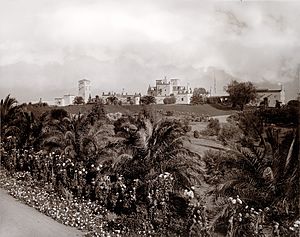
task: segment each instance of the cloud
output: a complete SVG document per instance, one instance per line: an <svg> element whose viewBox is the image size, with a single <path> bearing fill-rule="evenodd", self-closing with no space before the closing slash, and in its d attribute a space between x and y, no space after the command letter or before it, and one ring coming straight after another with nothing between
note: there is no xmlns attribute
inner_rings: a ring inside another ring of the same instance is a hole
<svg viewBox="0 0 300 237"><path fill-rule="evenodd" d="M62 88L76 92L77 80L87 76L92 80L95 90L130 90L145 91L149 83L153 83L155 79L165 76L182 78L185 84L188 80L195 86L211 87L211 77L205 70L212 66L223 72L219 76L224 82L231 77L258 82L266 80L272 82L294 82L295 73L300 61L300 23L298 23L298 13L300 9L300 3L294 2L283 3L279 2L222 1L168 0L141 1L135 0L100 0L73 1L61 0L32 0L26 1L16 0L4 2L0 12L0 78L11 81L0 91L18 91L23 98L32 98L35 92L26 91L27 95L16 88L34 84L39 85L40 97L43 93L49 98ZM54 88L50 95L48 87Z"/></svg>

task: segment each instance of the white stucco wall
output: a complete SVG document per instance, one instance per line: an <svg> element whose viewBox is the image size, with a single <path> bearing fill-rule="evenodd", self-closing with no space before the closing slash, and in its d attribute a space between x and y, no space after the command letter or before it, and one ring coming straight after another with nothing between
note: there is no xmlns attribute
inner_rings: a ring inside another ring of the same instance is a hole
<svg viewBox="0 0 300 237"><path fill-rule="evenodd" d="M173 93L173 92L172 88L173 89L172 85L168 84L160 84L162 85L157 85L157 95L160 96L168 96Z"/></svg>

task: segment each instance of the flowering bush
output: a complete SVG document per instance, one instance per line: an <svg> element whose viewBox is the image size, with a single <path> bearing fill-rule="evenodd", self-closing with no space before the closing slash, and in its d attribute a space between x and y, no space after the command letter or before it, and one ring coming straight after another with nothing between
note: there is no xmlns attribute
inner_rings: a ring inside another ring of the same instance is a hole
<svg viewBox="0 0 300 237"><path fill-rule="evenodd" d="M115 121L116 121L122 117L122 113L118 112L114 113L107 113L106 116L109 120L110 121L114 122Z"/></svg>
<svg viewBox="0 0 300 237"><path fill-rule="evenodd" d="M276 237L283 236L299 236L299 226L300 222L298 219L293 223L288 223L283 220L273 221L273 215L276 209L267 207L263 209L256 209L247 205L246 203L241 200L239 196L235 197L229 197L224 206L222 211L221 211L214 228L218 229L222 226L225 227L225 232L227 237L253 236L257 237L264 236L272 236Z"/></svg>
<svg viewBox="0 0 300 237"><path fill-rule="evenodd" d="M108 210L96 202L93 202L89 200L75 198L71 200L69 200L60 195L57 195L51 185L47 183L43 186L38 182L34 180L28 172L18 172L10 176L3 170L1 170L0 177L0 187L6 189L10 195L11 195L32 207L63 224L74 227L79 229L98 233L98 236L108 236L108 232L103 229L107 229L107 222L106 218L108 214Z"/></svg>

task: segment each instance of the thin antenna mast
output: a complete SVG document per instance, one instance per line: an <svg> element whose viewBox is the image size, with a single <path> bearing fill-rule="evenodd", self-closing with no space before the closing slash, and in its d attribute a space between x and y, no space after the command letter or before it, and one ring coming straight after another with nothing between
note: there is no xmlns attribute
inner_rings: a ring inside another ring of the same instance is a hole
<svg viewBox="0 0 300 237"><path fill-rule="evenodd" d="M215 72L215 68L213 72L214 72L214 94L216 94L216 81Z"/></svg>

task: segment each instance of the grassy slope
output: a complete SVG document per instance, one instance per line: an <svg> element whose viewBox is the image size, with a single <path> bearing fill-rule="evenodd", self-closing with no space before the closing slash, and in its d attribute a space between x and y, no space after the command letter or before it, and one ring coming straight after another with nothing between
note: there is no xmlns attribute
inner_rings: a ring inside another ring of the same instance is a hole
<svg viewBox="0 0 300 237"><path fill-rule="evenodd" d="M181 105L175 104L177 105L151 105L153 109L162 111L166 112L167 111L174 111L174 115L187 115L191 114L200 115L206 115L213 116L228 115L234 112L231 110L224 110L218 109L208 104L198 105ZM125 105L121 106L117 105L105 105L105 110L109 113L121 112L123 114L131 114L138 113L143 107L139 105ZM91 111L93 105L70 105L72 106L58 107L55 108L62 108L66 110L71 114L86 113ZM28 106L28 110L33 112L38 118L42 113L56 107L40 107Z"/></svg>

